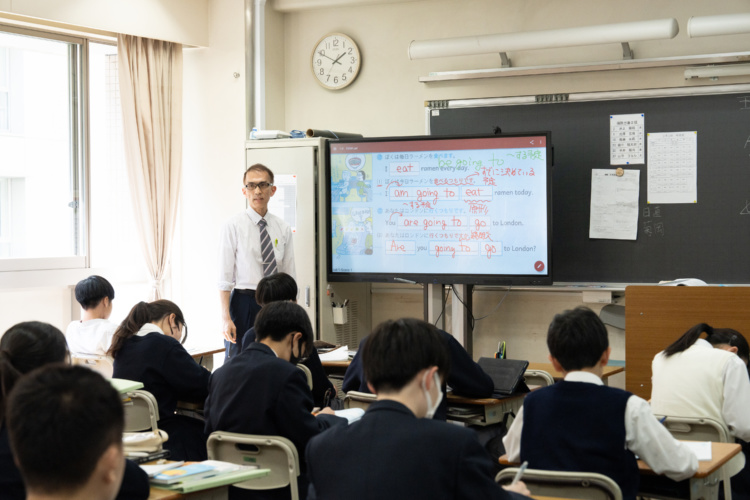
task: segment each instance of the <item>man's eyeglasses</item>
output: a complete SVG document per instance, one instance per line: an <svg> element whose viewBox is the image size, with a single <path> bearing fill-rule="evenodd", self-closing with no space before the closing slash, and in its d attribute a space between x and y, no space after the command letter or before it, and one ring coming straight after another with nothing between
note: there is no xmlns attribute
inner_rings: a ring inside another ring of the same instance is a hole
<svg viewBox="0 0 750 500"><path fill-rule="evenodd" d="M260 188L261 190L265 190L273 186L273 183L263 182L258 183L250 182L245 185L245 187L253 192L256 188Z"/></svg>

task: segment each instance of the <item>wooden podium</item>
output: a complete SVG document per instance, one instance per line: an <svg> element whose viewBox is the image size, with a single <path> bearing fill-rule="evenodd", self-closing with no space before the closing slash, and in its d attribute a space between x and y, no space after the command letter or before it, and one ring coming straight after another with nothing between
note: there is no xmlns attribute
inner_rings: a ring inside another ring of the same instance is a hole
<svg viewBox="0 0 750 500"><path fill-rule="evenodd" d="M651 398L651 363L655 355L673 342L695 324L705 323L718 328L732 328L742 333L746 338L750 339L750 287L744 286L721 287L717 286L627 286L626 292L626 390L631 392L647 400Z"/></svg>

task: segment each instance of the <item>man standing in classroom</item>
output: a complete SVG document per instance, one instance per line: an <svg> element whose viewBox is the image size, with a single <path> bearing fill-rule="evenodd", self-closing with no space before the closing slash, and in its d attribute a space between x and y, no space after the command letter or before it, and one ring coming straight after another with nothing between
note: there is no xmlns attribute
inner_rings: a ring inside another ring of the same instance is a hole
<svg viewBox="0 0 750 500"><path fill-rule="evenodd" d="M290 226L280 218L268 212L268 203L276 191L273 171L261 164L254 164L247 169L244 175L242 192L249 204L246 210L232 217L225 225L221 233L219 249L219 283L221 311L226 350L225 361L240 352L244 333L253 326L256 314L260 309L255 299L255 288L262 278L278 272L284 272L295 278L295 270L292 234Z"/></svg>

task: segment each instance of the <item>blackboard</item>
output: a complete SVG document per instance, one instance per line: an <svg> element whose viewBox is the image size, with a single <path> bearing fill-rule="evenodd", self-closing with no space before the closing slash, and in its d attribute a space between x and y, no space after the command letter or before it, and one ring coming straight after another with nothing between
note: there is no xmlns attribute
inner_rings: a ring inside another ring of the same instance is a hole
<svg viewBox="0 0 750 500"><path fill-rule="evenodd" d="M713 94L579 101L544 102L515 105L465 106L451 107L450 101L436 101L448 107L430 110L430 135L491 134L499 126L503 133L550 131L554 148L552 273L554 282L597 283L650 283L681 278L697 278L713 284L750 283L750 90L745 85L738 90ZM646 204L648 154L644 164L624 167L641 169L638 232L636 241L589 239L591 169L616 168L610 165L610 115L645 113L645 133L697 131L697 204Z"/></svg>

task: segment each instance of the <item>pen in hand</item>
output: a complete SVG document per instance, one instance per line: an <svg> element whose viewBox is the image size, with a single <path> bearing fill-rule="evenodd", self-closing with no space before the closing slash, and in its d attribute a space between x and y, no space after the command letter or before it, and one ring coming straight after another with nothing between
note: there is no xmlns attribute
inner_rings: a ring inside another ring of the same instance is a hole
<svg viewBox="0 0 750 500"><path fill-rule="evenodd" d="M528 461L524 461L517 472L516 473L510 485L511 486L515 485L521 478L528 465Z"/></svg>

